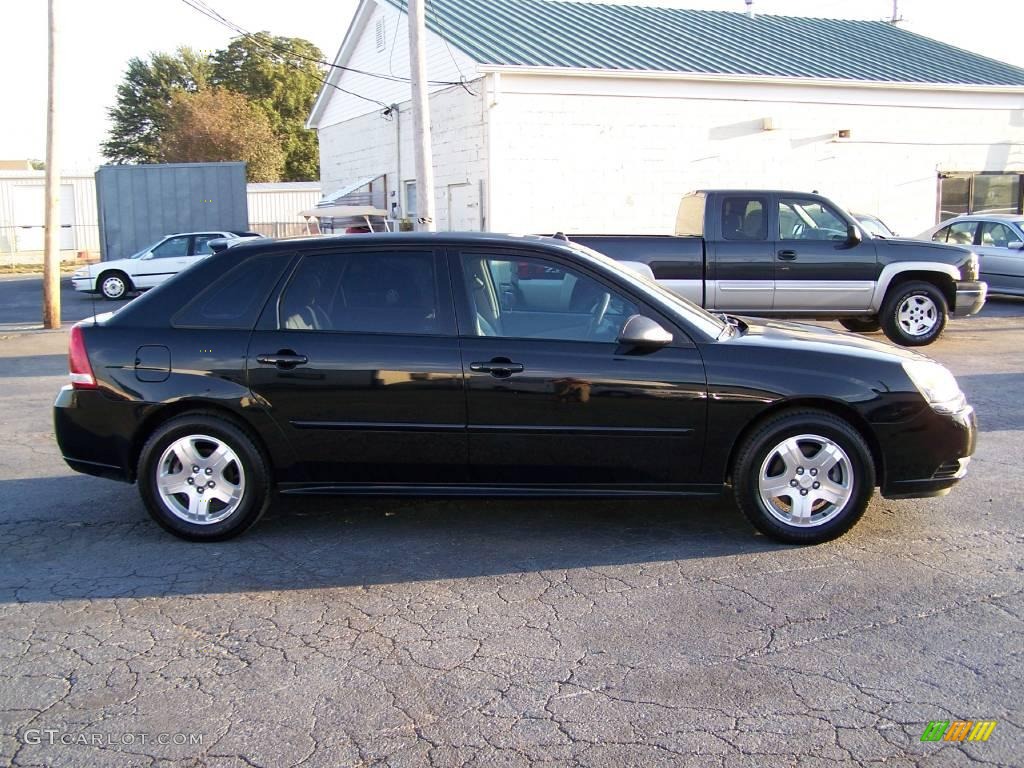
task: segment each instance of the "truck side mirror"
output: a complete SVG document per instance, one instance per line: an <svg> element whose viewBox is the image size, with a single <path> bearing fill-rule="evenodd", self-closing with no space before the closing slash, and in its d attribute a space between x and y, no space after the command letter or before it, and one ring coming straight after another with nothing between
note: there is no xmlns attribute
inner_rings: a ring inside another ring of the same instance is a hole
<svg viewBox="0 0 1024 768"><path fill-rule="evenodd" d="M860 230L855 224L849 224L847 230L847 245L852 247L861 243L862 241L862 235Z"/></svg>

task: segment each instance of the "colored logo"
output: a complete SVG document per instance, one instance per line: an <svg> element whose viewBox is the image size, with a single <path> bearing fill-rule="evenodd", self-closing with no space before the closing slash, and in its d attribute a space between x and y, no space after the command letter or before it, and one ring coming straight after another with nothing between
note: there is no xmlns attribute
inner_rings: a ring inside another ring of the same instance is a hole
<svg viewBox="0 0 1024 768"><path fill-rule="evenodd" d="M949 742L978 741L983 742L988 740L997 724L996 720L970 721L951 721L930 721L921 736L921 742L932 742L945 741Z"/></svg>

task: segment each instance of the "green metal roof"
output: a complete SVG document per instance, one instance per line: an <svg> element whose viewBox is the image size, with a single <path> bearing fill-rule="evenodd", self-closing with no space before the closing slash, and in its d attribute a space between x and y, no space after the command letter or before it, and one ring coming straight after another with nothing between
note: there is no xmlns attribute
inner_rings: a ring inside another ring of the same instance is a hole
<svg viewBox="0 0 1024 768"><path fill-rule="evenodd" d="M758 15L752 19L744 13L626 5L567 2L560 0L427 0L427 26L481 64L666 71L693 73L913 83L1024 86L1024 70L927 38L885 22ZM386 0L404 11L406 0Z"/></svg>

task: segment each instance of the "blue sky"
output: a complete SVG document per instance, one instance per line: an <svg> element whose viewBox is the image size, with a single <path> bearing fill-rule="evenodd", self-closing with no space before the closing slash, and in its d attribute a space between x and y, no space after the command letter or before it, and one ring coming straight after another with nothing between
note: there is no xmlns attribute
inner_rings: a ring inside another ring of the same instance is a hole
<svg viewBox="0 0 1024 768"><path fill-rule="evenodd" d="M116 88L128 58L187 45L199 49L215 49L228 43L231 32L177 0L56 0L61 21L59 88L61 165L66 169L88 169L103 161L97 147L107 131L106 109L114 102ZM0 104L5 117L0 122L0 159L39 158L44 155L46 90L46 0L0 0L0 27L4 32L0 53ZM1024 1L1004 0L901 0L900 9L908 29L1024 67ZM217 11L248 30L309 38L333 58L355 6L357 0L329 0L319 3L296 4L274 0L207 0ZM889 18L893 0L755 0L755 10L761 13L875 19ZM644 4L741 11L746 7L742 0L645 0Z"/></svg>

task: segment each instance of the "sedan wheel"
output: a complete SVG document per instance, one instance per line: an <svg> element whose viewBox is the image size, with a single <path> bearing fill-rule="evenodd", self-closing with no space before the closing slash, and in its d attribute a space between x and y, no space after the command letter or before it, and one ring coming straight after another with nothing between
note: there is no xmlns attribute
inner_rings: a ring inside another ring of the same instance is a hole
<svg viewBox="0 0 1024 768"><path fill-rule="evenodd" d="M126 275L119 273L106 273L100 277L100 290L103 296L109 300L119 300L125 298L130 289L130 282Z"/></svg>
<svg viewBox="0 0 1024 768"><path fill-rule="evenodd" d="M270 504L270 479L263 453L248 432L219 416L198 413L179 416L158 427L146 443L140 455L138 473L140 492L150 514L162 527L180 537L192 540L222 540L240 534L257 521Z"/></svg>
<svg viewBox="0 0 1024 768"><path fill-rule="evenodd" d="M819 543L839 536L855 524L865 510L875 487L875 471L871 454L862 436L847 422L827 412L807 410L785 412L767 421L743 442L733 468L733 487L738 505L755 527L772 538L789 543Z"/></svg>

